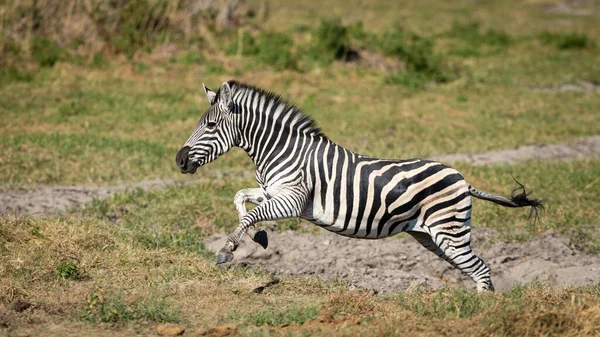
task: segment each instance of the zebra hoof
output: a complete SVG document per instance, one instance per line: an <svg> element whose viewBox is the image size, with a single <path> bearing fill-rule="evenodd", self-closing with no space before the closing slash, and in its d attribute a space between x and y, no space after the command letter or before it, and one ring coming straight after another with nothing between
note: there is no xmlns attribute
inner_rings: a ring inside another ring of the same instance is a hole
<svg viewBox="0 0 600 337"><path fill-rule="evenodd" d="M217 260L216 264L218 265L226 263L232 261L234 256L232 252L222 249L221 249L218 254L217 256Z"/></svg>
<svg viewBox="0 0 600 337"><path fill-rule="evenodd" d="M254 241L259 244L265 249L268 247L268 239L267 232L263 230L260 230L256 232L253 238Z"/></svg>

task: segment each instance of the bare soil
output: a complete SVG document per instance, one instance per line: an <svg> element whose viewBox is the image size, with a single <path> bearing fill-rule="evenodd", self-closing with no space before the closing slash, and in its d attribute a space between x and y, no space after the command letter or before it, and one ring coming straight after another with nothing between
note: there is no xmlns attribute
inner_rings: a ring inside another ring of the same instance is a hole
<svg viewBox="0 0 600 337"><path fill-rule="evenodd" d="M574 160L586 158L600 158L600 136L592 136L572 142L546 145L534 145L524 146L514 149L492 151L470 154L452 154L436 156L431 159L444 163L463 162L476 166L504 164L515 164L531 160Z"/></svg>
<svg viewBox="0 0 600 337"><path fill-rule="evenodd" d="M130 185L118 186L95 187L89 186L41 186L31 189L7 190L0 188L0 215L7 213L13 213L19 215L51 215L63 213L74 207L91 201L95 198L105 198L115 193L121 192L127 189L136 188L148 189L153 188L163 188L176 182L172 180L153 180Z"/></svg>
<svg viewBox="0 0 600 337"><path fill-rule="evenodd" d="M383 293L390 293L417 287L438 287L461 284L468 288L475 288L473 282L447 263L425 249L415 240L406 235L380 240L364 240L348 238L323 230L316 234L290 231L269 233L269 246L266 250L246 238L235 252L234 264L258 266L272 273L296 276L318 276L326 280L345 280L352 286L362 287ZM560 287L571 285L578 286L593 284L600 281L600 256L587 255L569 246L569 238L553 232L544 233L525 243L497 241L493 230L472 228L473 249L490 266L496 290L506 290L518 283L525 283L536 279L551 286ZM225 244L226 234L215 234L205 241L206 247L215 253Z"/></svg>

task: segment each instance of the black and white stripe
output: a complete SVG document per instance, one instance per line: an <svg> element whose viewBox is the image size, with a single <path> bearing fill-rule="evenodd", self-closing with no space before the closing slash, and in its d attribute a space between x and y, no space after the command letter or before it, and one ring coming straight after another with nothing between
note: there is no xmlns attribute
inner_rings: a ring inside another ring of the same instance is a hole
<svg viewBox="0 0 600 337"><path fill-rule="evenodd" d="M228 262L245 232L266 248L267 242L264 233L253 228L258 221L297 217L302 217L330 231L349 237L369 239L385 238L401 232L408 232L425 247L471 277L476 282L478 290L493 290L489 268L470 248L471 195L509 207L531 206L533 211L543 207L538 200L528 199L526 191L508 198L477 190L466 183L462 175L454 169L440 163L423 159L388 160L365 157L335 144L319 131L313 120L275 94L235 81L223 83L217 94L205 87L211 106L199 121L196 129L177 156L177 162L183 173L194 173L196 168L213 160L235 146L243 148L256 165L256 178L261 188L243 190L237 193L234 201L240 217L240 225L230 237L218 257L218 263ZM245 207L246 202L256 203L257 207L248 212Z"/></svg>

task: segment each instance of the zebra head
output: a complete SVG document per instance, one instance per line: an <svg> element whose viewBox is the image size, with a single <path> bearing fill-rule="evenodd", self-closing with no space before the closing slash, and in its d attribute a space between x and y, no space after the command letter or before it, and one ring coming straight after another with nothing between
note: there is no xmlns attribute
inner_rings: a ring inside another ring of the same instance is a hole
<svg viewBox="0 0 600 337"><path fill-rule="evenodd" d="M236 133L233 120L232 111L232 90L229 84L225 81L216 94L203 84L204 90L210 103L210 107L200 118L194 131L176 156L176 162L181 172L193 174L201 166L214 160L231 149L235 145Z"/></svg>

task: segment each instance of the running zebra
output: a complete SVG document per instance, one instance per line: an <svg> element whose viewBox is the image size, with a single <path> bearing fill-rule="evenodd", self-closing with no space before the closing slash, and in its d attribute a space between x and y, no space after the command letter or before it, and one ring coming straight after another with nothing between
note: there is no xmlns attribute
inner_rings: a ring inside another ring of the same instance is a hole
<svg viewBox="0 0 600 337"><path fill-rule="evenodd" d="M203 86L211 106L201 117L193 133L176 156L176 162L182 173L194 174L197 168L214 160L236 146L245 150L256 166L256 178L261 188L241 189L235 196L234 201L239 217L239 225L229 237L217 257L217 264L229 262L245 233L264 248L268 245L266 232L255 227L260 221L299 217L312 222L325 229L349 237L367 239L380 239L406 231L426 248L472 278L479 291L493 290L489 267L470 248L471 196L509 207L531 207L531 213L544 209L539 200L530 199L520 183L521 193L508 198L479 190L469 185L458 171L440 163L423 159L389 160L365 157L336 144L326 137L309 117L298 108L272 93L237 81L223 83L217 93ZM256 204L255 208L247 212L245 202Z"/></svg>

